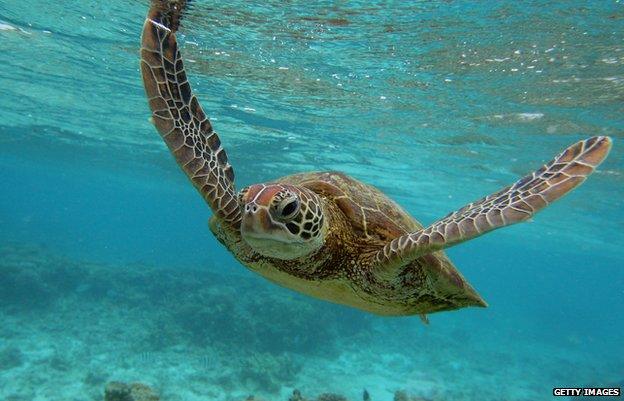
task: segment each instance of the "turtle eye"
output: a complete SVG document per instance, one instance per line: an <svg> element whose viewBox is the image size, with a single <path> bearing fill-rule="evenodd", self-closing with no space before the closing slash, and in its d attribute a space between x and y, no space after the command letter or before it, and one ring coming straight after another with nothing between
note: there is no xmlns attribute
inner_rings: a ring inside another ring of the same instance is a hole
<svg viewBox="0 0 624 401"><path fill-rule="evenodd" d="M288 219L294 217L299 210L299 202L296 198L294 199L289 199L283 202L279 210L280 218L284 219Z"/></svg>

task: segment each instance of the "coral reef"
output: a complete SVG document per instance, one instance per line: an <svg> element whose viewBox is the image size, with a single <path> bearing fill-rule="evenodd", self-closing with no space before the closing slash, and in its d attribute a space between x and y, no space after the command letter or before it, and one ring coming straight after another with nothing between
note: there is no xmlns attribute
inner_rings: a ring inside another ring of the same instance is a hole
<svg viewBox="0 0 624 401"><path fill-rule="evenodd" d="M320 395L319 395L317 399L317 401L348 401L347 398L341 395L330 393L324 393Z"/></svg>
<svg viewBox="0 0 624 401"><path fill-rule="evenodd" d="M348 399L342 395L331 393L322 393L313 401L348 401ZM292 395L288 399L288 401L308 401L308 399L303 397L301 393L298 389L294 389ZM368 392L364 391L363 401L371 401ZM257 399L252 395L245 400L248 401L252 400L257 401Z"/></svg>
<svg viewBox="0 0 624 401"><path fill-rule="evenodd" d="M365 332L369 325L367 317L359 314L358 318L344 319L344 315L358 314L353 311L335 309L330 313L319 313L318 302L290 292L278 291L269 284L255 277L237 277L234 284L231 277L220 277L204 274L196 277L194 282L201 285L188 285L183 297L172 303L162 310L164 318L175 321L176 325L184 330L189 339L198 344L228 343L235 341L251 351L275 353L294 352L306 354L329 354L335 351L336 339ZM164 289L158 293L175 295L178 288ZM176 287L182 284L179 279L175 283Z"/></svg>
<svg viewBox="0 0 624 401"><path fill-rule="evenodd" d="M292 384L301 369L301 363L286 354L278 356L268 353L252 353L249 357L244 360L237 375L242 382L245 383L246 387L255 390L261 390L271 392L277 392L282 386Z"/></svg>
<svg viewBox="0 0 624 401"><path fill-rule="evenodd" d="M160 401L159 397L149 386L139 383L128 384L121 382L111 382L107 384L105 391L105 401ZM342 395L331 393L322 393L312 401L348 401L348 399ZM304 398L299 390L295 389L287 401L308 401L308 399ZM260 398L253 394L244 397L244 401L266 401ZM363 401L371 401L369 393L364 389L363 397ZM405 398L400 401L422 401L418 398Z"/></svg>
<svg viewBox="0 0 624 401"><path fill-rule="evenodd" d="M0 249L0 308L6 312L21 313L26 309L48 308L59 301L73 300L103 302L130 308L140 307L153 317L148 323L152 326L140 343L149 343L154 350L182 342L195 346L219 345L228 348L236 347L244 351L278 354L287 353L330 355L334 351L338 340L370 332L370 320L368 316L346 308L337 307L320 309L320 302L276 287L250 274L236 276L195 269L162 268L140 265L103 265L72 260L53 254L35 246L2 245Z"/></svg>
<svg viewBox="0 0 624 401"><path fill-rule="evenodd" d="M301 393L298 389L294 389L292 394L289 398L288 401L307 401L301 394Z"/></svg>
<svg viewBox="0 0 624 401"><path fill-rule="evenodd" d="M111 382L107 384L105 391L105 401L160 401L160 399L149 386L139 383L128 384L120 382ZM394 401L433 401L426 398L418 397L411 395L404 391L400 390L395 392L394 397ZM321 393L312 401L349 401L345 396L333 393ZM309 399L305 398L298 389L294 389L287 401L309 401ZM245 397L243 401L265 401L253 394ZM362 401L371 401L371 397L368 391L364 390L362 396Z"/></svg>
<svg viewBox="0 0 624 401"><path fill-rule="evenodd" d="M43 268L48 263L42 256L38 255L35 249L6 246L0 247L0 255L4 256L0 260L0 271L2 274L2 280L0 280L0 305L7 310L20 310L44 307L51 302L53 295L51 290L41 276Z"/></svg>
<svg viewBox="0 0 624 401"><path fill-rule="evenodd" d="M159 401L160 397L147 385L140 383L136 383L128 384L120 382L111 382L106 387L104 401Z"/></svg>
<svg viewBox="0 0 624 401"><path fill-rule="evenodd" d="M36 246L2 244L0 250L0 314L19 318L26 314L55 313L55 333L64 333L91 341L83 330L85 324L107 335L107 341L121 341L126 352L115 357L117 369L150 369L159 366L159 353L178 347L186 352L195 352L198 368L191 376L199 382L221 387L225 392L243 389L265 396L278 394L283 386L293 386L307 358L335 355L341 342L372 335L370 318L358 312L337 306L332 306L277 287L241 269L240 275L217 273L213 271L178 267L160 268L138 264L122 265L87 263L67 258ZM39 364L58 373L67 374L73 372L72 357L60 347L53 345L40 357ZM96 363L80 373L80 381L89 389L101 388L113 372ZM23 363L21 350L0 347L0 369L11 369ZM16 326L0 327L0 337L17 338ZM48 324L41 320L41 326L32 333L51 333ZM109 329L118 327L110 337Z"/></svg>
<svg viewBox="0 0 624 401"><path fill-rule="evenodd" d="M399 390L395 392L394 396L393 401L433 401L431 399L412 395L403 390Z"/></svg>

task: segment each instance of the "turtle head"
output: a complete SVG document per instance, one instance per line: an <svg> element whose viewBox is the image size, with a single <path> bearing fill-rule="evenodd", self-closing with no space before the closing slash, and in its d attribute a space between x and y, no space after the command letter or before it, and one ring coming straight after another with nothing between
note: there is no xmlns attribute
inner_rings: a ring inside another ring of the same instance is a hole
<svg viewBox="0 0 624 401"><path fill-rule="evenodd" d="M256 184L241 190L238 196L242 214L241 234L244 240L257 252L265 256L286 260L298 258L310 254L318 249L323 244L325 235L327 231L321 200L315 193L305 188L283 184Z"/></svg>

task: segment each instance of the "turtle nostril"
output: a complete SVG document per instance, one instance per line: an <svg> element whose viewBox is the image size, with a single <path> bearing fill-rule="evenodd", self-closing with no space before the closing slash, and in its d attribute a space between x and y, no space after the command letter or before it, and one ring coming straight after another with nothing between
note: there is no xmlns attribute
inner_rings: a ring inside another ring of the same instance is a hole
<svg viewBox="0 0 624 401"><path fill-rule="evenodd" d="M258 211L258 207L257 204L253 203L250 203L245 205L245 212L248 213L255 213Z"/></svg>

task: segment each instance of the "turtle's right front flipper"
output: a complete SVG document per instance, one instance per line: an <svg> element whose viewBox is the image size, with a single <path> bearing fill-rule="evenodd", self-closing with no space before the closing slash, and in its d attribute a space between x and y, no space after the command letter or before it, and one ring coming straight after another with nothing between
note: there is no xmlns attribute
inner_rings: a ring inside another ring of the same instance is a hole
<svg viewBox="0 0 624 401"><path fill-rule="evenodd" d="M183 10L186 4L186 0L152 0L152 4L144 24L141 41L141 70L144 85L152 113L153 122L180 166L210 206L214 213L227 223L237 228L240 224L241 215L234 187L234 174L218 136L213 130L197 99L193 94L185 73L183 62L177 44L175 33L179 26Z"/></svg>
<svg viewBox="0 0 624 401"><path fill-rule="evenodd" d="M527 220L540 210L569 192L583 182L606 157L611 147L610 137L599 136L578 142L566 149L553 160L538 170L522 178L512 185L466 206L450 214L426 228L397 238L387 243L376 255L376 261L379 269L392 276L400 271L401 266L425 254L449 247L499 228Z"/></svg>

